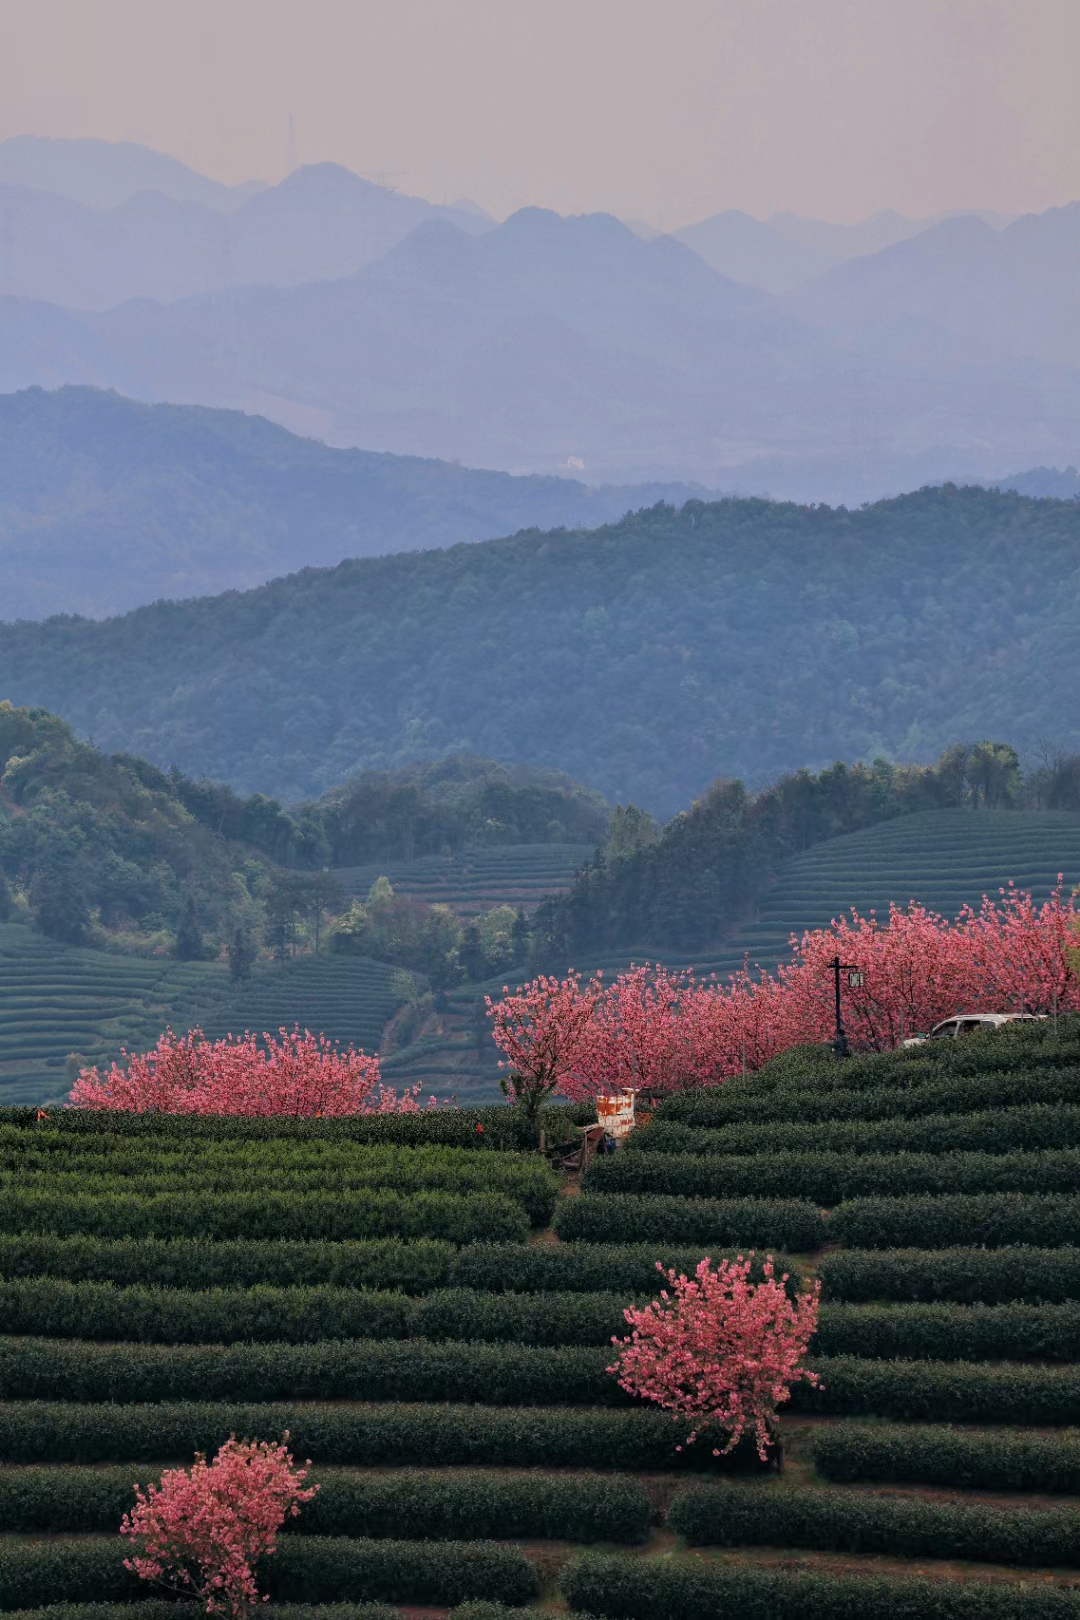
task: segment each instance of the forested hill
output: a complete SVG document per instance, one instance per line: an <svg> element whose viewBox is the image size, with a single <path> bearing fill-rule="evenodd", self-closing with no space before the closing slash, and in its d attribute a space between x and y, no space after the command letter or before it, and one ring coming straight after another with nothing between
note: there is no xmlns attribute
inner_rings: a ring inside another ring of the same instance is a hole
<svg viewBox="0 0 1080 1620"><path fill-rule="evenodd" d="M148 405L89 387L65 387L49 392L36 387L0 397L0 614L10 620L70 612L102 617L157 600L252 587L307 565L333 565L343 559L494 537L531 525L598 524L664 498L678 503L701 490L672 484L590 489L573 479L477 470L443 461L332 447L295 435L259 416L189 405Z"/></svg>
<svg viewBox="0 0 1080 1620"><path fill-rule="evenodd" d="M1048 736L1061 748L1080 748L1080 504L947 485L853 511L746 500L654 508L593 532L525 532L505 540L310 569L248 593L147 607L104 623L66 619L0 626L0 696L50 707L100 743L286 799L312 795L355 772L458 751L561 768L614 798L671 814L720 773L758 784L797 765L885 755L926 761L956 738L1007 735L1021 750Z"/></svg>

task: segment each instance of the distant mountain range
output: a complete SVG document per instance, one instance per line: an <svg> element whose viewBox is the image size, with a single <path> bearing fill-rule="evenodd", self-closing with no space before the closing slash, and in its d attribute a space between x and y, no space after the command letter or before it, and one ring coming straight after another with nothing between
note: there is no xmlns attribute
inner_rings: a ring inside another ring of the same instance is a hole
<svg viewBox="0 0 1080 1620"><path fill-rule="evenodd" d="M60 195L4 182L4 146L0 145L0 293L50 302L70 309L101 310L133 298L169 301L251 284L285 287L349 275L386 252L424 221L446 219L467 233L484 231L495 223L481 212L435 205L375 185L332 163L298 169L278 186L259 188L225 208L215 201L182 200L155 189L142 189L106 211Z"/></svg>
<svg viewBox="0 0 1080 1620"><path fill-rule="evenodd" d="M11 620L72 612L99 618L151 601L247 588L305 567L365 556L495 537L528 528L591 527L661 500L676 504L711 493L701 487L665 484L590 489L574 480L471 470L443 462L337 449L294 436L266 420L202 407L145 405L87 388L67 387L50 394L36 389L0 398L0 617Z"/></svg>
<svg viewBox="0 0 1080 1620"><path fill-rule="evenodd" d="M875 756L928 761L952 741L1006 736L1020 748L1080 751L1075 694L1080 678L1080 503L945 486L851 511L744 500L660 506L588 532L564 530L308 569L251 591L155 605L100 622L67 618L0 626L0 696L57 712L100 745L288 799L312 796L354 773L462 752L562 769L617 801L672 815L720 774L762 783L796 766Z"/></svg>
<svg viewBox="0 0 1080 1620"><path fill-rule="evenodd" d="M497 225L470 205L438 206L376 186L331 164L298 170L280 185L238 195L139 148L8 142L0 147L0 340L0 391L76 382L114 388L134 398L253 411L329 444L460 461L517 473L579 474L589 483L683 482L848 503L947 479L994 481L1005 467L1073 464L1080 441L1080 204L1014 220L972 214L919 223L886 212L852 227L781 216L764 223L730 212L664 238L598 214L567 219L528 208Z"/></svg>

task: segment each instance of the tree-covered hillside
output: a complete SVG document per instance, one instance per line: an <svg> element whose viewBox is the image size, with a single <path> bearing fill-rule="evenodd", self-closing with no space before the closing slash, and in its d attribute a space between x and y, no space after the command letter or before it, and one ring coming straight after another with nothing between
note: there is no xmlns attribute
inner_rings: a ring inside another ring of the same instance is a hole
<svg viewBox="0 0 1080 1620"><path fill-rule="evenodd" d="M342 449L297 436L261 417L197 406L149 405L87 387L0 394L0 614L9 621L71 611L101 617L157 600L250 587L307 565L333 565L342 559L489 538L534 525L594 525L663 498L677 502L701 490L673 485L589 489L573 479L488 472L440 461Z"/></svg>
<svg viewBox="0 0 1080 1620"><path fill-rule="evenodd" d="M0 627L0 690L16 702L45 704L101 743L288 800L323 791L352 773L463 751L561 768L614 798L670 815L720 774L759 784L799 764L819 767L839 758L931 759L957 737L1006 736L1023 751L1047 737L1066 750L1080 745L1075 695L1080 668L1080 504L946 485L854 511L743 500L654 508L594 532L524 532L510 539L311 569L248 593L148 607L103 623L66 619Z"/></svg>

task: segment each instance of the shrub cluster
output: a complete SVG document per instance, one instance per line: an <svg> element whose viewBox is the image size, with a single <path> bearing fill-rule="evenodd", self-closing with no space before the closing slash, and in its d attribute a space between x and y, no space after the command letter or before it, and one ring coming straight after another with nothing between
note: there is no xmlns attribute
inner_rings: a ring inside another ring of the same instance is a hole
<svg viewBox="0 0 1080 1620"><path fill-rule="evenodd" d="M118 1193L99 1196L0 1189L0 1232L88 1233L106 1237L178 1236L224 1238L357 1239L389 1236L442 1238L457 1244L486 1240L525 1241L530 1226L523 1206L501 1194L424 1192L409 1195L386 1189L292 1195L277 1193L167 1193L156 1196Z"/></svg>
<svg viewBox="0 0 1080 1620"><path fill-rule="evenodd" d="M410 1242L397 1238L352 1241L267 1239L212 1240L200 1238L106 1238L86 1235L62 1236L47 1234L0 1235L0 1278L60 1277L75 1282L113 1282L120 1286L143 1285L203 1290L218 1287L244 1288L264 1284L286 1288L300 1280L307 1284L351 1288L394 1289L418 1295L455 1281L455 1266L473 1251L485 1256L492 1247L504 1256L534 1252L518 1244L482 1245L460 1250L446 1240L418 1238Z"/></svg>
<svg viewBox="0 0 1080 1620"><path fill-rule="evenodd" d="M1012 1422L1039 1425L1062 1425L1074 1422L1080 1399L1080 1366L1045 1367L1016 1364L883 1360L837 1356L812 1362L823 1383L817 1390L802 1382L792 1389L792 1407L797 1410L841 1414L870 1415L902 1420L971 1423L999 1423L1004 1415Z"/></svg>
<svg viewBox="0 0 1080 1620"><path fill-rule="evenodd" d="M572 1607L615 1620L707 1620L737 1614L741 1620L860 1620L869 1615L888 1616L888 1620L1075 1620L1080 1614L1080 1592L1044 1585L1016 1585L987 1581L954 1581L910 1577L782 1572L691 1557L647 1561L591 1552L575 1560L562 1572L561 1589Z"/></svg>
<svg viewBox="0 0 1080 1620"><path fill-rule="evenodd" d="M821 1246L825 1235L825 1222L818 1209L808 1202L777 1199L710 1199L673 1196L589 1193L563 1201L556 1210L554 1228L565 1241L612 1242L646 1242L651 1238L660 1243L789 1248L803 1253Z"/></svg>
<svg viewBox="0 0 1080 1620"><path fill-rule="evenodd" d="M24 1151L9 1147L0 1154L0 1162L17 1175L20 1187L42 1195L81 1192L94 1195L229 1192L241 1181L248 1192L339 1193L371 1188L387 1188L402 1193L440 1191L456 1193L499 1192L524 1205L534 1224L545 1224L550 1217L559 1182L546 1162L535 1155L511 1154L483 1155L456 1148L273 1143L188 1143L184 1151L142 1151L145 1145L124 1140L110 1151L85 1152L86 1140L59 1135L48 1149L39 1140L21 1133Z"/></svg>
<svg viewBox="0 0 1080 1620"><path fill-rule="evenodd" d="M868 1194L894 1195L999 1192L1053 1193L1073 1191L1080 1183L1080 1149L995 1154L975 1153L873 1155L807 1152L725 1156L632 1152L594 1159L584 1183L591 1192L669 1194L687 1197L785 1196L807 1198L817 1204L833 1206L844 1200Z"/></svg>
<svg viewBox="0 0 1080 1620"><path fill-rule="evenodd" d="M317 1465L548 1467L633 1471L677 1468L757 1471L760 1467L752 1446L719 1461L705 1445L676 1450L682 1436L669 1414L642 1408L615 1410L432 1404L345 1405L341 1403L245 1404L216 1402L128 1405L29 1402L0 1403L0 1461L17 1463L64 1462L90 1464L119 1461L126 1465L177 1460L189 1461L194 1451L212 1452L234 1432L255 1439L278 1440L287 1428L295 1456L311 1456Z"/></svg>
<svg viewBox="0 0 1080 1620"><path fill-rule="evenodd" d="M900 1247L938 1249L953 1245L984 1246L989 1249L1024 1245L1051 1247L1080 1245L1080 1197L1061 1194L1029 1195L1017 1193L861 1198L841 1204L829 1217L830 1235L849 1246L876 1249Z"/></svg>
<svg viewBox="0 0 1080 1620"><path fill-rule="evenodd" d="M8 1334L167 1344L222 1344L248 1342L316 1343L344 1339L481 1340L539 1345L603 1345L625 1329L626 1295L567 1292L493 1294L467 1289L443 1289L419 1298L398 1292L325 1287L219 1289L203 1291L120 1287L107 1283L73 1283L53 1278L26 1278L0 1284L0 1317Z"/></svg>
<svg viewBox="0 0 1080 1620"><path fill-rule="evenodd" d="M455 1604L472 1597L488 1596L512 1604L525 1602L535 1594L538 1585L533 1567L519 1549L487 1542L378 1540L296 1535L284 1539L265 1567L264 1578L272 1596L309 1603L358 1602L374 1599L392 1603ZM0 1548L0 1603L8 1610L86 1599L114 1601L143 1596L146 1587L123 1564L131 1548L119 1537L6 1544Z"/></svg>
<svg viewBox="0 0 1080 1620"><path fill-rule="evenodd" d="M899 1557L963 1559L1024 1566L1080 1564L1075 1507L1001 1508L992 1505L934 1501L835 1489L732 1482L686 1489L672 1500L667 1526L693 1545L771 1545L857 1553L886 1553Z"/></svg>
<svg viewBox="0 0 1080 1620"><path fill-rule="evenodd" d="M477 1243L460 1248L436 1239L344 1241L236 1240L64 1237L53 1234L0 1235L0 1278L61 1277L70 1281L110 1281L122 1286L146 1285L203 1290L216 1287L246 1288L264 1284L285 1288L297 1282L346 1288L394 1289L419 1296L450 1285L492 1292L609 1291L629 1295L654 1293L657 1285L656 1261L691 1274L707 1250L702 1246L688 1248L652 1244L524 1245L517 1243ZM776 1255L778 1269L793 1272L798 1265L790 1256Z"/></svg>
<svg viewBox="0 0 1080 1620"><path fill-rule="evenodd" d="M1039 1359L1050 1362L1068 1362L1080 1359L1080 1300L1056 1304L1011 1303L999 1305L936 1303L875 1304L827 1304L821 1307L813 1348L817 1354L940 1360L979 1361Z"/></svg>
<svg viewBox="0 0 1080 1620"><path fill-rule="evenodd" d="M185 1141L297 1141L396 1144L406 1146L441 1145L490 1150L531 1150L535 1144L535 1131L516 1109L495 1105L480 1108L426 1109L413 1114L366 1114L322 1118L141 1114L118 1112L55 1111L43 1127L33 1107L0 1109L0 1130L24 1132L39 1138L57 1131L81 1137L153 1139L182 1145ZM595 1106L555 1104L541 1110L541 1122L550 1141L572 1140L574 1126L595 1119Z"/></svg>
<svg viewBox="0 0 1080 1620"><path fill-rule="evenodd" d="M712 1155L742 1155L785 1151L871 1154L969 1152L1000 1153L1074 1147L1080 1144L1080 1106L1073 1104L1035 1104L952 1114L932 1114L919 1117L876 1120L828 1120L814 1124L795 1120L733 1124L724 1129L703 1128L673 1120L657 1120L632 1133L625 1145L628 1152Z"/></svg>
<svg viewBox="0 0 1080 1620"><path fill-rule="evenodd" d="M526 1538L639 1543L647 1538L651 1504L643 1486L636 1480L615 1475L517 1474L502 1472L446 1473L398 1470L385 1474L324 1469L312 1471L309 1483L317 1482L321 1489L296 1520L287 1519L284 1529L305 1534L395 1539ZM30 1467L0 1470L0 1519L6 1533L115 1531L134 1498L131 1467Z"/></svg>
<svg viewBox="0 0 1080 1620"><path fill-rule="evenodd" d="M1020 1246L987 1250L977 1248L870 1250L835 1250L825 1253L817 1267L825 1299L858 1302L884 1300L933 1302L942 1299L966 1303L998 1304L1021 1300L1050 1303L1080 1299L1080 1248L1041 1249Z"/></svg>
<svg viewBox="0 0 1080 1620"><path fill-rule="evenodd" d="M731 1082L713 1093L679 1093L659 1103L655 1119L678 1121L693 1127L721 1129L730 1125L798 1121L812 1123L835 1120L876 1120L962 1113L1034 1104L1073 1104L1080 1088L1080 1067L1075 1062L1070 1067L1040 1071L1027 1068L1002 1071L984 1069L939 1079L923 1079L918 1070L869 1087L808 1085L768 1088L761 1087L762 1074L745 1083ZM903 1085L901 1078L920 1079L920 1084Z"/></svg>
<svg viewBox="0 0 1080 1620"><path fill-rule="evenodd" d="M170 1599L154 1599L141 1594L137 1612L125 1603L74 1602L53 1604L46 1607L8 1611L12 1620L134 1620L177 1620L176 1602ZM280 1603L262 1607L260 1612L273 1620L402 1620L398 1609L379 1603L309 1605ZM495 1605L499 1613L518 1615L535 1611L511 1610ZM459 1615L473 1605L455 1607L454 1614Z"/></svg>
<svg viewBox="0 0 1080 1620"><path fill-rule="evenodd" d="M549 1347L461 1342L343 1340L304 1345L273 1344L199 1345L118 1344L0 1337L0 1388L8 1401L70 1400L75 1402L221 1400L241 1400L257 1389L262 1400L465 1401L491 1405L626 1405L630 1399L605 1371L611 1347Z"/></svg>
<svg viewBox="0 0 1080 1620"><path fill-rule="evenodd" d="M564 1291L532 1294L445 1288L419 1298L395 1292L326 1287L196 1291L141 1288L43 1278L0 1283L0 1315L9 1334L83 1341L63 1348L61 1356L79 1358L84 1349L117 1350L117 1342L161 1346L269 1345L277 1351L306 1344L325 1352L339 1369L338 1341L407 1341L482 1341L492 1345L551 1347L606 1346L625 1330L626 1294ZM1080 1301L1053 1304L828 1303L821 1308L814 1348L818 1354L944 1360L1037 1359L1062 1362L1080 1359ZM286 1366L318 1379L313 1359L301 1364L287 1358L276 1362L281 1377ZM9 1339L7 1353L37 1361L41 1353ZM352 1398L379 1398L356 1391L354 1373L345 1375ZM436 1381L460 1377L458 1368L443 1367ZM176 1357L177 1376L186 1384L185 1361Z"/></svg>
<svg viewBox="0 0 1080 1620"><path fill-rule="evenodd" d="M982 1432L936 1425L841 1422L816 1429L813 1444L813 1462L823 1477L838 1482L915 1483L981 1490L1080 1494L1080 1432L1074 1429L1052 1434L997 1428Z"/></svg>

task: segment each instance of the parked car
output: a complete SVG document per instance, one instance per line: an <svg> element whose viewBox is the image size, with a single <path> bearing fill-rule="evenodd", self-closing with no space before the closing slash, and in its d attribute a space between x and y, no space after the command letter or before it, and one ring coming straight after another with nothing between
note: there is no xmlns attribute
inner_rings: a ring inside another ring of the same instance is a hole
<svg viewBox="0 0 1080 1620"><path fill-rule="evenodd" d="M906 1047L915 1046L929 1039L951 1038L999 1028L1006 1024L1017 1021L1037 1021L1048 1016L1023 1013L969 1013L956 1014L936 1024L927 1035L917 1035L906 1039L902 1044Z"/></svg>

